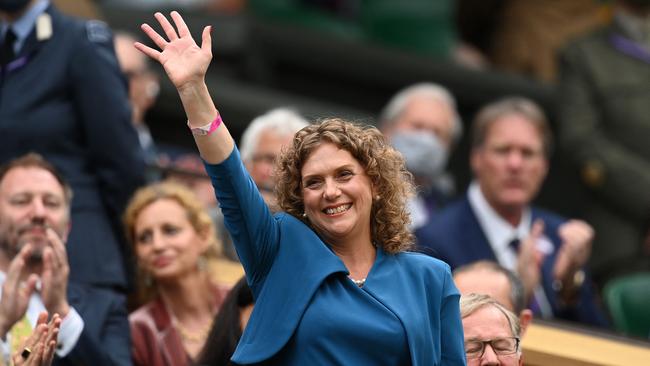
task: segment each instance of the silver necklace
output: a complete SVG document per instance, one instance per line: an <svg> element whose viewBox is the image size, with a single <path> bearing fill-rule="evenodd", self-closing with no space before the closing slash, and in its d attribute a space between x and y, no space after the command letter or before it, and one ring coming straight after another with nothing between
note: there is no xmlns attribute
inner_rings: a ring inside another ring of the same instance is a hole
<svg viewBox="0 0 650 366"><path fill-rule="evenodd" d="M355 279L349 276L348 276L351 281L357 286L361 288L362 287L363 287L366 281L366 278L365 278L358 280Z"/></svg>

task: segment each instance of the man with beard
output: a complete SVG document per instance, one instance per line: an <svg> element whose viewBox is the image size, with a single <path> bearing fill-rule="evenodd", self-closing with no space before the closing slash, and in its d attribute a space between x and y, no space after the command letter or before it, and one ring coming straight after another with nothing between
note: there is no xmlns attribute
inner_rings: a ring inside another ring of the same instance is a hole
<svg viewBox="0 0 650 366"><path fill-rule="evenodd" d="M0 282L3 286L0 301L0 342L5 361L15 350L9 345L16 345L23 334L17 334L19 328L33 329L40 312L47 310L49 314L59 314L62 318L54 364L59 365L91 364L96 365L131 365L127 316L124 302L110 291L78 285L67 281L70 271L64 244L70 230L70 204L72 197L72 190L53 166L38 155L32 153L11 161L0 168Z"/></svg>
<svg viewBox="0 0 650 366"><path fill-rule="evenodd" d="M551 133L542 110L529 99L513 97L489 104L480 110L472 126L472 147L470 161L475 180L470 186L466 196L445 208L425 230L422 243L430 247L433 255L445 261L453 268L482 259L494 260L519 275L523 283L527 305L537 317L560 318L597 325L606 325L605 318L594 302L590 281L583 268L589 258L593 233L592 228L583 221L566 219L531 205L548 171L548 159L551 149Z"/></svg>

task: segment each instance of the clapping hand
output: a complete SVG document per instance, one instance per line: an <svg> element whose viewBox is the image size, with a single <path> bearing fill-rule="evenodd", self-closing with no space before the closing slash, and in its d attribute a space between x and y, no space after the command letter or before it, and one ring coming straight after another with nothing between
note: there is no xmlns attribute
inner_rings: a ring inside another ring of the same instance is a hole
<svg viewBox="0 0 650 366"><path fill-rule="evenodd" d="M31 244L26 244L13 259L10 264L6 275L6 279L2 289L2 295L0 299L0 337L4 338L11 328L24 316L31 296L35 289L38 278L36 274L29 275L25 281L23 281L24 271L27 263L32 253L33 249Z"/></svg>
<svg viewBox="0 0 650 366"><path fill-rule="evenodd" d="M544 254L537 250L536 246L538 241L542 237L544 230L544 222L538 219L534 222L529 236L522 240L519 249L517 261L517 271L524 287L526 299L530 299L541 280L541 268L544 258Z"/></svg>
<svg viewBox="0 0 650 366"><path fill-rule="evenodd" d="M60 327L62 321L59 315L55 314L49 322L47 322L48 314L46 311L39 314L36 327L30 336L25 340L20 348L14 352L12 358L14 366L47 366L51 364L53 359Z"/></svg>
<svg viewBox="0 0 650 366"><path fill-rule="evenodd" d="M562 242L562 244L558 252L553 272L556 283L561 284L562 295L568 303L569 302L584 278L583 274L581 270L586 264L590 256L592 243L594 236L594 231L592 227L584 221L578 220L571 220L559 226L558 234Z"/></svg>
<svg viewBox="0 0 650 366"><path fill-rule="evenodd" d="M56 313L63 317L67 315L69 311L69 305L67 301L67 287L69 272L69 267L65 247L61 239L52 228L47 228L46 235L50 245L43 249L43 266L41 276L42 287L41 292L41 298L47 310L51 313Z"/></svg>

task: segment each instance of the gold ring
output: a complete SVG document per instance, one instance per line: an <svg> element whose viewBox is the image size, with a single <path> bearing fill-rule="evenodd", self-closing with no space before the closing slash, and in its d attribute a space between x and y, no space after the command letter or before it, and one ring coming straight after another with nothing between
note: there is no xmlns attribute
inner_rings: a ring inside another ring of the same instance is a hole
<svg viewBox="0 0 650 366"><path fill-rule="evenodd" d="M30 348L29 347L25 347L21 353L21 357L26 360L27 360L30 355L32 352Z"/></svg>

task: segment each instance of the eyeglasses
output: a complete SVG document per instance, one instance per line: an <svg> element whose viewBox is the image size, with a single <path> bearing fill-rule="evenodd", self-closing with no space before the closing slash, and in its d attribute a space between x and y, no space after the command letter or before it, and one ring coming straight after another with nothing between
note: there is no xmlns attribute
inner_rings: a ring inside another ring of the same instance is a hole
<svg viewBox="0 0 650 366"><path fill-rule="evenodd" d="M484 354L486 345L489 344L496 355L508 355L513 354L518 351L519 347L520 339L516 337L508 337L506 338L498 338L484 341L476 340L465 341L465 351L467 359L481 358Z"/></svg>

